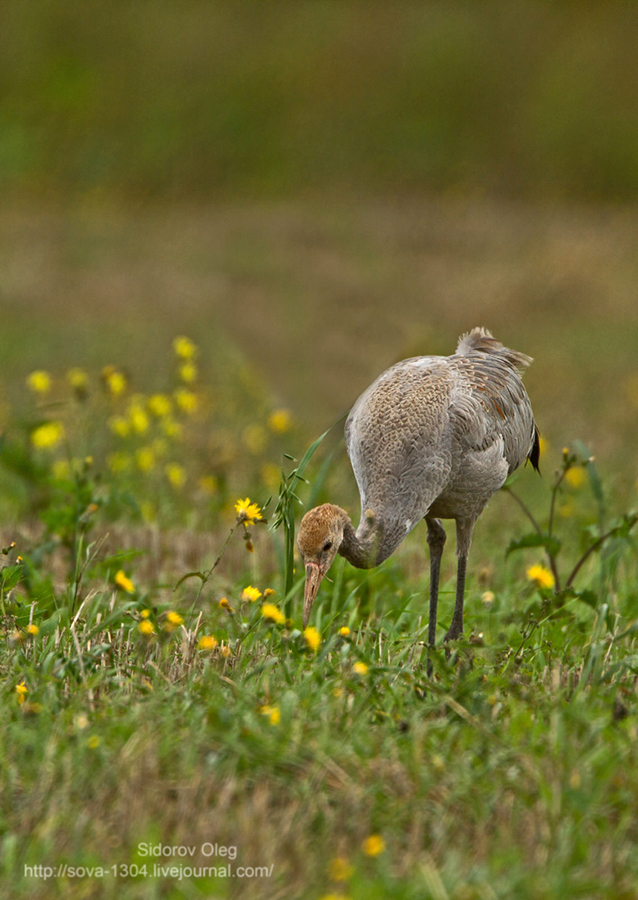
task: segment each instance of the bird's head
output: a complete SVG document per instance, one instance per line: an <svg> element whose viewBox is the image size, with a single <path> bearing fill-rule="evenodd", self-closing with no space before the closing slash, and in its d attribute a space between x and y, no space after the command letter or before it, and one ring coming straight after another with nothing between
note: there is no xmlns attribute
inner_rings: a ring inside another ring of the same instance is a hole
<svg viewBox="0 0 638 900"><path fill-rule="evenodd" d="M300 525L297 541L304 564L306 577L305 582L303 616L303 628L307 626L311 610L321 582L332 563L343 541L344 529L350 521L348 514L340 507L330 504L324 504L309 511L303 518Z"/></svg>

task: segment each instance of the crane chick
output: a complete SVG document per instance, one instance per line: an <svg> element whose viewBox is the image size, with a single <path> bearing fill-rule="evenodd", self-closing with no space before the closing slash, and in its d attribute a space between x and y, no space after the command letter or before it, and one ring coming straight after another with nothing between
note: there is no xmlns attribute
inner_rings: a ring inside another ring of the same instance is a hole
<svg viewBox="0 0 638 900"><path fill-rule="evenodd" d="M466 564L475 523L490 497L503 485L508 476L527 458L538 471L539 439L531 405L520 375L532 360L528 355L503 347L486 329L476 328L460 338L455 355L447 357L430 356L407 359L386 370L356 401L345 424L345 442L361 498L361 519L356 531L346 510L328 503L311 510L302 519L297 540L305 568L303 623L306 628L321 581L338 553L357 568L371 568L383 562L422 519L426 519L430 561L430 597L428 642L431 647L435 642L440 565L446 534L440 520L450 518L456 522L458 568L455 605L452 620L444 640L456 639L462 634Z"/></svg>

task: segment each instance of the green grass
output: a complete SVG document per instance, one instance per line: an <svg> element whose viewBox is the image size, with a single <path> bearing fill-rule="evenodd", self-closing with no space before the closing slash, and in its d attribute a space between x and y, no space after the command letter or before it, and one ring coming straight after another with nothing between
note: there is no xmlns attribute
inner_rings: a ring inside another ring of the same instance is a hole
<svg viewBox="0 0 638 900"><path fill-rule="evenodd" d="M299 629L300 581L294 581L292 620L278 625L264 618L260 600L241 600L247 584L277 592L267 601L284 604L284 549L279 533L251 524L255 551L247 554L239 521L220 564L211 571L225 538L220 529L190 575L177 549L192 531L155 549L153 564L130 549L144 532L127 510L105 501L105 486L92 467L71 468L71 478L51 474L51 459L27 447L30 491L38 492L42 527L28 546L6 547L1 596L3 637L0 655L5 709L0 740L0 881L12 897L223 897L474 898L632 898L638 872L635 799L638 788L636 670L637 559L629 520L588 556L569 590L536 589L525 575L525 564L549 561L562 579L626 509L609 497L584 449L543 463L558 468L551 535L548 520L552 481L524 472L514 485L541 530L529 538L525 513L505 495L496 498L478 527L467 591L466 635L449 660L440 647L434 655L434 680L426 679L426 563L417 537L378 570L358 572L339 559L312 612L322 643L313 648ZM232 878L222 873L164 874L153 866L222 866L228 859L201 855L208 845L238 849ZM454 602L451 553L444 566L439 636L445 632ZM144 850L158 845L195 848L193 858L149 857ZM160 497L156 533L174 521L174 503ZM238 867L267 867L261 877L238 878ZM111 527L119 539L108 553L101 539ZM322 467L313 459L307 499ZM116 572L125 570L133 583L117 588ZM505 558L510 537L522 546ZM377 855L365 853L375 835ZM569 484L564 472L583 473Z"/></svg>

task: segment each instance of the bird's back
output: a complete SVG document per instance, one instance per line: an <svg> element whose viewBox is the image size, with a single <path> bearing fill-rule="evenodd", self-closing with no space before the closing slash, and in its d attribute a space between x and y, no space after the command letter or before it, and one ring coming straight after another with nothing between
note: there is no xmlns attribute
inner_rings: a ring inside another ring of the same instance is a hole
<svg viewBox="0 0 638 900"><path fill-rule="evenodd" d="M477 516L491 495L502 485L508 475L529 456L535 464L536 431L531 406L519 373L531 361L529 357L504 347L483 329L475 329L460 339L455 355L448 357L421 357L405 360L386 370L361 396L350 411L345 428L346 446L361 495L362 514L369 508L384 525L384 542L389 553L428 512L441 517Z"/></svg>

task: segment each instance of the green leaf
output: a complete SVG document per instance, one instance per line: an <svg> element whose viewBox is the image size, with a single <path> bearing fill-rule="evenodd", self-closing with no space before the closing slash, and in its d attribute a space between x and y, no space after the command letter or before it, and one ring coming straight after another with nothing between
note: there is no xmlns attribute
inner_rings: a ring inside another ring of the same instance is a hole
<svg viewBox="0 0 638 900"><path fill-rule="evenodd" d="M506 556L515 551L527 548L536 547L542 547L546 549L549 555L553 558L557 556L561 548L561 541L555 537L549 535L532 532L524 536L518 540L512 540L506 551Z"/></svg>

